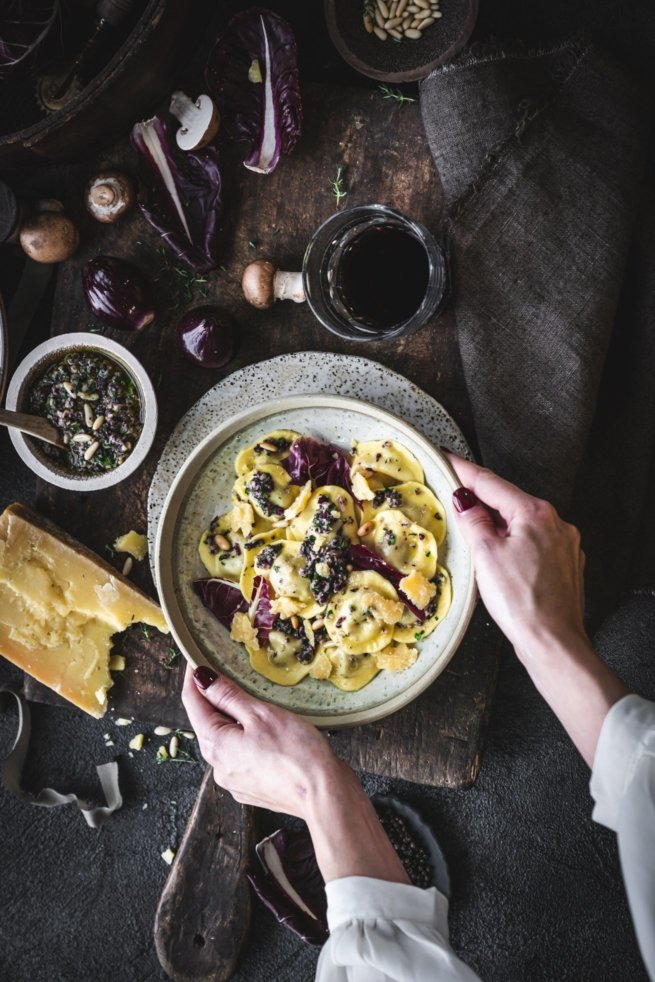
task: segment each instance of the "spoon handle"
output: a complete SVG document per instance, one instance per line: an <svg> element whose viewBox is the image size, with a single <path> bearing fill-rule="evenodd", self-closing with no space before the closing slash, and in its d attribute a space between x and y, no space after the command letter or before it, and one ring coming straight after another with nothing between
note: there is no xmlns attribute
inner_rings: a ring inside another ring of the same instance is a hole
<svg viewBox="0 0 655 982"><path fill-rule="evenodd" d="M36 438L62 448L64 444L60 432L48 421L39 417L24 413L0 408L0 425L17 429Z"/></svg>

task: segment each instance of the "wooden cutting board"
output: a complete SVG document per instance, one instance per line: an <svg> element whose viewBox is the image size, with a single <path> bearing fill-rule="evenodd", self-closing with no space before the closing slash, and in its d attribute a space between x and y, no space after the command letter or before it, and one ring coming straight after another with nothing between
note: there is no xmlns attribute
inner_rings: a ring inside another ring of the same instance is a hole
<svg viewBox="0 0 655 982"><path fill-rule="evenodd" d="M316 322L306 306L280 302L268 312L258 312L244 303L239 283L244 265L256 258L268 258L283 269L299 269L306 244L313 230L337 208L331 182L342 165L347 196L340 207L370 202L388 203L439 232L441 189L422 129L418 103L401 104L383 99L379 90L314 87L305 91L305 129L299 148L268 177L253 174L224 155L225 251L221 268L197 283L163 246L138 212L114 226L101 226L85 216L79 202L86 179L106 164L135 171L135 154L125 143L105 158L70 169L68 209L79 217L83 243L77 255L59 270L52 324L52 334L99 327L85 306L79 269L87 259L101 253L134 260L156 283L158 311L157 320L137 336L103 329L127 346L147 367L159 398L160 422L154 448L141 471L114 489L86 494L67 492L41 482L36 507L100 553L120 534L132 528L145 532L147 491L159 455L178 419L207 389L234 369L282 353L300 350L325 350L364 355L399 371L443 403L472 442L472 427L453 322L449 312L414 335L388 343L356 344L334 337ZM416 702L382 722L331 735L336 751L358 769L436 786L463 787L473 782L478 771L482 739L497 670L498 636L480 607L465 640L448 669ZM172 642L136 626L117 641L128 665L110 692L110 710L117 715L169 726L187 725L179 695L183 671L181 662L168 669ZM204 302L216 302L231 312L239 326L240 351L226 371L207 370L188 365L175 350L175 326L183 310ZM147 561L135 565L132 580L155 596ZM61 702L52 692L27 679L28 698L46 702Z"/></svg>

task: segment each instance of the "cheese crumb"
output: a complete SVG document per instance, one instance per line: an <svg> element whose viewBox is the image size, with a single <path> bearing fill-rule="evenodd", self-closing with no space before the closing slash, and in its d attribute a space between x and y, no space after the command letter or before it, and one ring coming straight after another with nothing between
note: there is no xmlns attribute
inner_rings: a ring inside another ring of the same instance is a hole
<svg viewBox="0 0 655 982"><path fill-rule="evenodd" d="M292 598L286 597L277 597L271 601L271 611L274 615L278 615L284 619L287 619L297 614L304 606L302 602Z"/></svg>
<svg viewBox="0 0 655 982"><path fill-rule="evenodd" d="M418 650L403 643L395 643L383 649L374 655L379 668L394 672L402 671L414 664L418 656Z"/></svg>
<svg viewBox="0 0 655 982"><path fill-rule="evenodd" d="M230 523L231 531L236 533L241 532L246 539L250 538L255 522L255 515L254 510L249 503L236 503L230 513Z"/></svg>
<svg viewBox="0 0 655 982"><path fill-rule="evenodd" d="M404 611L404 606L400 601L396 601L381 595L371 590L366 596L366 600L369 606L374 609L384 623L389 624L395 624L402 619Z"/></svg>
<svg viewBox="0 0 655 982"><path fill-rule="evenodd" d="M132 738L129 743L129 748L133 750L140 751L143 747L145 737L143 733L139 733Z"/></svg>
<svg viewBox="0 0 655 982"><path fill-rule="evenodd" d="M422 610L426 607L436 594L436 585L428 580L423 574L416 570L414 570L400 580L399 588L409 599L415 606Z"/></svg>
<svg viewBox="0 0 655 982"><path fill-rule="evenodd" d="M140 534L133 530L117 538L113 544L113 548L119 553L126 553L130 555L140 563L148 553L148 541L146 535Z"/></svg>
<svg viewBox="0 0 655 982"><path fill-rule="evenodd" d="M373 500L375 495L361 472L355 472L354 475L351 471L351 484L354 496L361 501Z"/></svg>
<svg viewBox="0 0 655 982"><path fill-rule="evenodd" d="M243 643L249 648L255 650L259 650L259 644L257 630L251 623L246 613L237 612L234 615L232 622L230 635L233 640Z"/></svg>
<svg viewBox="0 0 655 982"><path fill-rule="evenodd" d="M175 851L169 847L165 851L161 853L161 857L169 866L172 865L173 861L175 857Z"/></svg>

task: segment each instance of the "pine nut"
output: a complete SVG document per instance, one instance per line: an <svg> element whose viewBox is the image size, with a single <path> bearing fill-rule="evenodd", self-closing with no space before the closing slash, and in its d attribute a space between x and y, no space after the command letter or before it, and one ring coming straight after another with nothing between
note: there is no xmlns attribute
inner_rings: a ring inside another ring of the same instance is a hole
<svg viewBox="0 0 655 982"><path fill-rule="evenodd" d="M404 19L402 24L402 28L405 32L411 25L412 16L410 15Z"/></svg>
<svg viewBox="0 0 655 982"><path fill-rule="evenodd" d="M425 30L427 27L432 26L435 22L434 16L424 19L421 23L421 30Z"/></svg>
<svg viewBox="0 0 655 982"><path fill-rule="evenodd" d="M392 20L397 14L398 0L393 0L390 6L389 11L389 15Z"/></svg>
<svg viewBox="0 0 655 982"><path fill-rule="evenodd" d="M408 0L399 0L396 11L396 16L400 16L403 14L408 3Z"/></svg>
<svg viewBox="0 0 655 982"><path fill-rule="evenodd" d="M224 551L229 551L232 549L232 545L227 537L221 534L214 534L214 542L218 548Z"/></svg>
<svg viewBox="0 0 655 982"><path fill-rule="evenodd" d="M312 630L317 631L324 626L325 622L323 618L318 618L312 622Z"/></svg>
<svg viewBox="0 0 655 982"><path fill-rule="evenodd" d="M179 739L175 734L171 739L169 745L169 753L171 758L174 759L177 757L179 748Z"/></svg>
<svg viewBox="0 0 655 982"><path fill-rule="evenodd" d="M386 40L388 35L386 31L380 27L376 25L373 29L376 36L382 41Z"/></svg>
<svg viewBox="0 0 655 982"><path fill-rule="evenodd" d="M128 556L125 561L122 570L122 575L126 577L131 573L133 566L133 556Z"/></svg>
<svg viewBox="0 0 655 982"><path fill-rule="evenodd" d="M397 17L385 22L384 29L391 33L392 29L396 28L402 22L402 18Z"/></svg>
<svg viewBox="0 0 655 982"><path fill-rule="evenodd" d="M155 735L162 736L168 735L172 732L171 728L163 726L157 726L154 731Z"/></svg>
<svg viewBox="0 0 655 982"><path fill-rule="evenodd" d="M398 41L402 40L403 36L401 32L394 28L389 28L388 33L394 40Z"/></svg>
<svg viewBox="0 0 655 982"><path fill-rule="evenodd" d="M416 40L421 39L422 35L421 31L413 28L411 28L405 31L405 37Z"/></svg>
<svg viewBox="0 0 655 982"><path fill-rule="evenodd" d="M439 10L437 10L433 13L433 17L436 18L441 18L443 17L443 13Z"/></svg>
<svg viewBox="0 0 655 982"><path fill-rule="evenodd" d="M385 1L386 0L377 0L377 4L378 8L385 19L389 19L389 9Z"/></svg>
<svg viewBox="0 0 655 982"><path fill-rule="evenodd" d="M103 424L105 420L104 415L100 415L95 418L92 427L92 431L97 431Z"/></svg>
<svg viewBox="0 0 655 982"><path fill-rule="evenodd" d="M430 3L429 5L429 0L414 0L415 5L416 5L420 8L425 9L429 9Z"/></svg>
<svg viewBox="0 0 655 982"><path fill-rule="evenodd" d="M366 14L363 19L364 25L366 30L370 35L373 31L373 20L371 14Z"/></svg>
<svg viewBox="0 0 655 982"><path fill-rule="evenodd" d="M353 570L353 566L351 563L347 563L349 564L346 564L346 569L348 572L352 572Z"/></svg>
<svg viewBox="0 0 655 982"><path fill-rule="evenodd" d="M84 461L90 461L98 450L100 445L98 441L94 441L87 449L84 454Z"/></svg>
<svg viewBox="0 0 655 982"><path fill-rule="evenodd" d="M425 19L430 18L432 14L432 10L424 10L416 15L416 19L422 23Z"/></svg>
<svg viewBox="0 0 655 982"><path fill-rule="evenodd" d="M91 427L94 419L94 414L90 404L86 401L84 404L84 412L85 422L87 427Z"/></svg>
<svg viewBox="0 0 655 982"><path fill-rule="evenodd" d="M278 452L279 448L273 443L269 441L262 441L257 445L262 449L268 452L273 453Z"/></svg>
<svg viewBox="0 0 655 982"><path fill-rule="evenodd" d="M290 620L291 620L291 624L294 630L298 629L300 625L300 619L297 615L293 615Z"/></svg>
<svg viewBox="0 0 655 982"><path fill-rule="evenodd" d="M357 531L357 535L360 537L364 537L372 531L373 527L373 522L367 521L360 526Z"/></svg>
<svg viewBox="0 0 655 982"><path fill-rule="evenodd" d="M72 442L77 443L87 443L91 442L91 437L87 434L79 433L72 436Z"/></svg>
<svg viewBox="0 0 655 982"><path fill-rule="evenodd" d="M421 22L416 18L415 17L410 26L410 29L417 29Z"/></svg>
<svg viewBox="0 0 655 982"><path fill-rule="evenodd" d="M381 29L384 29L385 18L379 8L375 8L374 15L377 26Z"/></svg>

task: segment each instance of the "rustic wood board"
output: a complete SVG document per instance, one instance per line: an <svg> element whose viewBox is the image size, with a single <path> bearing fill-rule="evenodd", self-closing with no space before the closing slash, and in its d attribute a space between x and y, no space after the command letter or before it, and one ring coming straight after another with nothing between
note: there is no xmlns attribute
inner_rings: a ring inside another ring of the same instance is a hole
<svg viewBox="0 0 655 982"><path fill-rule="evenodd" d="M314 87L305 92L306 126L300 146L268 177L254 175L225 157L225 254L222 266L203 283L188 284L183 273L138 213L115 226L99 226L81 214L82 248L59 272L52 327L54 335L95 325L82 296L80 269L86 259L101 253L132 259L157 281L159 313L155 323L136 336L106 331L127 346L147 366L159 397L160 421L154 449L137 475L115 488L89 494L71 493L40 483L37 507L98 552L130 527L145 531L147 491L158 458L171 430L187 409L218 380L239 367L293 350L326 350L363 355L396 369L443 403L472 441L471 419L452 318L447 313L415 334L387 343L353 343L336 338L315 321L306 305L278 304L268 312L259 312L244 304L239 283L244 266L255 258L270 258L283 269L299 269L306 244L313 230L335 210L336 204L330 185L338 165L344 166L347 195L340 207L372 202L391 204L439 232L441 190L423 132L418 105L384 101L379 91ZM418 701L382 723L332 735L338 752L358 768L426 784L456 787L470 784L477 774L483 730L497 671L498 636L479 609L465 641L449 668ZM164 667L171 643L164 637L147 637L135 626L120 641L128 665L110 692L110 705L115 714L173 726L187 723L179 698L183 669ZM205 370L188 365L174 349L175 326L182 311L206 299L229 309L240 326L239 354L226 371ZM80 213L80 191L90 174L108 163L134 171L135 157L130 147L124 144L104 159L71 170L69 211ZM136 584L155 595L146 561L131 574ZM60 702L54 694L28 679L29 698L49 702Z"/></svg>

